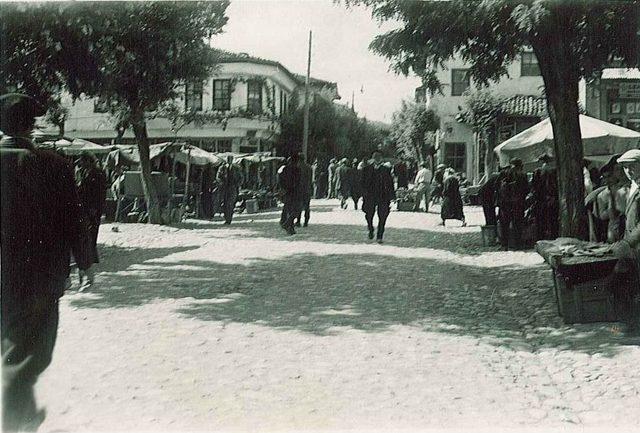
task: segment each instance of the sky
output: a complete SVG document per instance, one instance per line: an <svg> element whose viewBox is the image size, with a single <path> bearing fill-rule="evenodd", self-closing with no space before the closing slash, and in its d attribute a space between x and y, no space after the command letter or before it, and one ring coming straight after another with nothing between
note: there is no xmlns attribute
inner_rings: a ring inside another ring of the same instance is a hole
<svg viewBox="0 0 640 433"><path fill-rule="evenodd" d="M351 104L352 92L354 92L355 108L359 115L368 119L390 123L393 112L399 108L402 99L413 99L414 89L420 85L419 78L397 75L389 69L391 63L370 51L368 46L375 36L391 28L385 24L382 30L365 7L348 8L329 0L233 0L226 12L229 19L223 34L215 36L211 41L214 47L278 61L293 73L306 74L309 29L313 31L311 73L313 77L338 83L338 90L342 98L340 102Z"/></svg>

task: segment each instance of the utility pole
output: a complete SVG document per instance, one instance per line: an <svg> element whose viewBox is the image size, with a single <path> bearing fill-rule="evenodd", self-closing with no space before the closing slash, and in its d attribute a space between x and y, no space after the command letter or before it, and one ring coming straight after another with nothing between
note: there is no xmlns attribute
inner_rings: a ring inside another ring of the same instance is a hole
<svg viewBox="0 0 640 433"><path fill-rule="evenodd" d="M305 82L304 114L304 124L303 135L302 152L306 162L308 154L308 146L309 124L309 86L310 76L311 58L312 36L312 32L310 29L309 34L308 58L307 71Z"/></svg>
<svg viewBox="0 0 640 433"><path fill-rule="evenodd" d="M355 93L356 92L352 91L352 98L351 103L352 101L352 107L351 105L352 112L355 112L354 103L355 97Z"/></svg>

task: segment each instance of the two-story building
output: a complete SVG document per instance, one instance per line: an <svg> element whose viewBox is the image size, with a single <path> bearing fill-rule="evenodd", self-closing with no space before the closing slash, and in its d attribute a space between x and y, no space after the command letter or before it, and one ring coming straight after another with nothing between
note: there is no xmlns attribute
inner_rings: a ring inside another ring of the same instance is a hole
<svg viewBox="0 0 640 433"><path fill-rule="evenodd" d="M279 62L250 56L243 53L222 52L218 67L210 78L202 83L191 83L184 86L180 96L175 102L186 111L193 111L205 114L203 118L209 119L209 123L199 124L192 123L173 128L169 119L160 117L150 118L147 123L148 136L153 143L178 140L212 151L248 153L272 151L280 133L280 117L290 109L295 95L304 91L304 77L293 74ZM75 101L63 100L69 111L65 126L66 135L106 144L116 139L117 133L109 114L106 102L95 98ZM311 89L335 99L339 98L336 84L315 78L309 81ZM132 130L127 130L119 141L125 143L135 141Z"/></svg>
<svg viewBox="0 0 640 433"><path fill-rule="evenodd" d="M465 103L465 94L477 88L468 75L468 66L462 60L454 59L448 63L446 67L437 71L437 75L442 87L442 94L430 94L421 88L416 89L416 100L425 102L427 107L435 111L440 119L440 129L437 160L461 172L466 173L467 178L475 182L479 181L483 171L484 161L484 151L481 143L474 134L470 126L455 120ZM498 82L491 84L490 91L505 100L502 108L504 115L498 131L498 144L540 121L546 114L546 104L543 94L544 88L537 61L533 52L524 51L518 60L509 65L508 74Z"/></svg>

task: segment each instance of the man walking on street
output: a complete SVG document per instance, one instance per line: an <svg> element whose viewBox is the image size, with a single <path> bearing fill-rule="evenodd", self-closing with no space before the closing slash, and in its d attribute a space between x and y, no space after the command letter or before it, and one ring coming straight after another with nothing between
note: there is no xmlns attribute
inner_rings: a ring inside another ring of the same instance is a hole
<svg viewBox="0 0 640 433"><path fill-rule="evenodd" d="M298 153L293 153L287 162L280 172L280 186L283 192L283 207L280 224L286 230L289 235L295 234L294 224L294 220L298 213L301 203L302 198L301 193L301 176Z"/></svg>
<svg viewBox="0 0 640 433"><path fill-rule="evenodd" d="M349 176L349 161L345 158L340 161L339 165L335 171L335 186L336 192L341 203L341 209L347 209L347 201L351 194L351 184Z"/></svg>
<svg viewBox="0 0 640 433"><path fill-rule="evenodd" d="M223 210L225 222L224 225L231 225L235 207L239 193L239 189L242 182L242 175L238 167L233 164L234 158L230 154L227 159L227 163L220 167L217 174L217 179L220 185L221 193L221 198L223 202Z"/></svg>
<svg viewBox="0 0 640 433"><path fill-rule="evenodd" d="M313 198L317 199L321 197L319 195L320 191L319 178L320 178L319 174L319 164L317 158L316 158L314 162L311 166L311 174L313 190Z"/></svg>
<svg viewBox="0 0 640 433"><path fill-rule="evenodd" d="M414 211L416 212L420 210L420 206L423 196L425 201L425 212L428 212L429 208L429 204L431 197L431 182L432 174L431 170L429 170L427 161L421 164L421 168L416 175L414 183L414 187L416 192L416 199L414 207Z"/></svg>
<svg viewBox="0 0 640 433"><path fill-rule="evenodd" d="M307 228L310 217L310 206L311 194L313 189L312 174L312 169L306 162L303 155L299 155L300 163L299 161L300 171L300 191L301 199L300 206L297 210L295 227L301 227L301 222L302 212L304 212L304 221L303 226Z"/></svg>
<svg viewBox="0 0 640 433"><path fill-rule="evenodd" d="M2 426L4 431L35 431L44 419L44 409L37 410L33 388L39 376L50 364L57 334L59 309L58 302L64 291L70 268L70 257L72 253L83 277L87 277L89 284L93 281L88 235L82 223L80 205L72 167L64 158L52 152L35 149L29 137L35 123L35 117L45 115L45 110L32 98L19 94L8 94L0 97L0 128L5 135L0 142L1 174L0 178L1 206L1 289L2 309L1 313L2 385Z"/></svg>
<svg viewBox="0 0 640 433"><path fill-rule="evenodd" d="M382 244L386 221L390 211L390 203L395 197L394 184L392 176L389 168L382 164L382 154L378 151L373 151L373 161L363 169L362 179L363 189L363 203L362 208L365 214L368 228L368 238L373 240L374 234L373 218L377 210L378 216L378 224L376 238L378 243Z"/></svg>

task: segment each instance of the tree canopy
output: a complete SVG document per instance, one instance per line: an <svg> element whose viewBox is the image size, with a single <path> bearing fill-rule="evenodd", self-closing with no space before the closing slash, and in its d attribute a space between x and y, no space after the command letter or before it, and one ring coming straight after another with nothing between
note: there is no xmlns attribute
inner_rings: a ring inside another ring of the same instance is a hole
<svg viewBox="0 0 640 433"><path fill-rule="evenodd" d="M19 3L7 4L0 8L0 17L2 24L2 72L8 86L49 101L57 99L62 91L68 91L74 99L83 95L102 98L107 103L116 125L133 127L140 151L143 182L150 221L159 222L156 194L150 180L149 146L146 131L146 113L155 110L164 102L177 97L186 83L201 81L209 76L216 64L215 51L209 47L208 38L221 32L227 21L225 14L229 1L213 2L74 2L25 4Z"/></svg>
<svg viewBox="0 0 640 433"><path fill-rule="evenodd" d="M433 110L427 109L425 105L403 100L400 109L394 113L390 133L390 140L395 144L396 150L399 154L406 158L422 162L432 153L435 139L434 133L439 127L439 119Z"/></svg>
<svg viewBox="0 0 640 433"><path fill-rule="evenodd" d="M581 77L593 77L604 67L614 62L627 66L637 66L640 44L638 29L640 6L638 0L621 1L601 0L461 0L412 2L399 0L346 0L347 4L363 4L371 8L373 16L379 20L397 22L397 28L376 37L371 44L373 51L391 60L396 71L405 74L413 73L421 77L425 86L432 92L442 91L436 71L446 67L448 61L454 58L463 59L468 65L468 72L476 84L485 85L507 75L508 67L524 49L532 49L536 55L545 87L548 109L554 133L554 147L558 170L561 234L565 236L585 237L587 224L584 203L584 186L581 179L583 154L578 116L578 82Z"/></svg>

